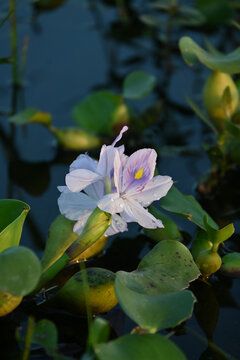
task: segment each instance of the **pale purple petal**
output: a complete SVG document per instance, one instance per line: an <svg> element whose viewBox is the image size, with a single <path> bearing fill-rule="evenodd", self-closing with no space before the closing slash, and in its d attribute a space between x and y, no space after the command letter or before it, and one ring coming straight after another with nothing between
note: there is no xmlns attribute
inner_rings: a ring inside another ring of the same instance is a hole
<svg viewBox="0 0 240 360"><path fill-rule="evenodd" d="M97 200L101 199L104 195L105 194L105 190L104 183L102 181L98 181L86 187L84 190L85 193L92 198Z"/></svg>
<svg viewBox="0 0 240 360"><path fill-rule="evenodd" d="M109 146L103 145L100 154L100 156L97 168L97 172L103 176L104 177L106 177L111 178L112 174L114 160L115 152L115 148L111 146Z"/></svg>
<svg viewBox="0 0 240 360"><path fill-rule="evenodd" d="M126 221L125 221L117 214L113 214L115 215L112 215L111 225L110 226L105 233L106 236L110 236L118 233L121 232L127 231L127 225Z"/></svg>
<svg viewBox="0 0 240 360"><path fill-rule="evenodd" d="M112 193L104 196L98 203L98 207L102 210L111 214L113 214L120 213L124 208L124 202L122 198L120 198L118 193Z"/></svg>
<svg viewBox="0 0 240 360"><path fill-rule="evenodd" d="M92 212L93 211L91 211L87 212L84 216L81 216L75 224L73 228L73 232L74 232L80 235L81 234L84 227L89 217Z"/></svg>
<svg viewBox="0 0 240 360"><path fill-rule="evenodd" d="M120 133L116 138L112 144L113 148L117 142L121 140L123 133L127 131L128 129L127 125L126 127L125 125L120 132Z"/></svg>
<svg viewBox="0 0 240 360"><path fill-rule="evenodd" d="M165 196L171 187L173 183L172 178L168 176L160 176L160 175L155 177L146 184L143 190L133 193L127 194L127 197L130 197L137 201L142 205L145 206L149 206L152 202L160 199Z"/></svg>
<svg viewBox="0 0 240 360"><path fill-rule="evenodd" d="M86 169L91 171L96 172L98 162L86 154L81 154L76 158L70 166L70 172L74 170L81 169Z"/></svg>
<svg viewBox="0 0 240 360"><path fill-rule="evenodd" d="M96 173L86 169L78 169L72 171L66 175L66 184L71 191L76 192L80 191L84 189L89 185L101 179L100 175Z"/></svg>
<svg viewBox="0 0 240 360"><path fill-rule="evenodd" d="M128 199L124 201L124 210L130 217L135 218L135 221L139 223L142 227L147 228L160 228L164 227L161 221L157 219L144 208L137 202L132 199Z"/></svg>
<svg viewBox="0 0 240 360"><path fill-rule="evenodd" d="M95 209L97 205L97 201L91 198L85 194L83 193L75 193L68 191L64 192L63 191L58 199L58 204L61 214L71 220L78 220L79 218L80 217L85 215L87 211L91 211Z"/></svg>
<svg viewBox="0 0 240 360"><path fill-rule="evenodd" d="M66 187L68 186L57 186L57 189L61 192L65 192L69 191L70 193L70 190Z"/></svg>
<svg viewBox="0 0 240 360"><path fill-rule="evenodd" d="M146 183L150 181L153 177L156 164L156 160L157 156L156 151L152 149L142 149L133 153L127 160L124 167L123 174L123 186L122 191L126 193L131 192L135 192L142 189Z"/></svg>
<svg viewBox="0 0 240 360"><path fill-rule="evenodd" d="M123 178L122 164L119 152L116 150L115 149L114 166L114 181L116 189L118 193L121 193L122 187L122 176Z"/></svg>

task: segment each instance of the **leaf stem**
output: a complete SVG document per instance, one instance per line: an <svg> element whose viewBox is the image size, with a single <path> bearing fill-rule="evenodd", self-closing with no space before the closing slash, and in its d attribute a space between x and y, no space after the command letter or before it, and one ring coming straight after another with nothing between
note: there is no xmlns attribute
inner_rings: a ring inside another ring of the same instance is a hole
<svg viewBox="0 0 240 360"><path fill-rule="evenodd" d="M22 360L28 360L31 348L31 344L34 331L35 323L34 318L30 316L28 319L28 325L26 334L25 339L25 344L23 353Z"/></svg>

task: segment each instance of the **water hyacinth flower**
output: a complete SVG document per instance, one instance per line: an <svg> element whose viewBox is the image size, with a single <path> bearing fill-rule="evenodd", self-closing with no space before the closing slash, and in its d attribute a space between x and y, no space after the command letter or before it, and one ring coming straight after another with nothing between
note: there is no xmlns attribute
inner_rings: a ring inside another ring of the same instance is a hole
<svg viewBox="0 0 240 360"><path fill-rule="evenodd" d="M149 213L146 208L154 201L166 195L173 183L172 179L168 176L154 176L157 155L154 149L142 149L137 151L128 157L124 153L124 146L115 147L116 143L122 138L122 134L128 129L125 125L111 146L102 145L99 161L94 160L86 154L82 154L71 164L69 173L66 176L66 186L57 187L61 192L58 202L60 212L69 219L76 220L73 231L80 234L88 218L92 212L97 206L102 210L112 214L112 222L105 235L109 236L120 232L127 231L127 222L136 222L146 228L152 228L163 227L162 222Z"/></svg>

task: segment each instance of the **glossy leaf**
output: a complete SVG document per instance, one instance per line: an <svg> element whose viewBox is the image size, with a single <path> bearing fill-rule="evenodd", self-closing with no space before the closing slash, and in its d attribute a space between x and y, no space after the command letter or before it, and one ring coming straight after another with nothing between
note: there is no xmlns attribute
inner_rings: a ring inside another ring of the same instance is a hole
<svg viewBox="0 0 240 360"><path fill-rule="evenodd" d="M114 340L105 344L100 344L94 348L98 359L103 360L107 360L111 359L118 360L131 360L135 359L142 360L186 360L186 357L176 345L164 336L156 334L149 334L139 335L136 334L132 335L125 335L120 337L116 340Z"/></svg>
<svg viewBox="0 0 240 360"><path fill-rule="evenodd" d="M209 250L212 248L213 244L208 233L206 231L202 230L201 230L199 231L198 231L192 243L191 250L192 256L193 254L194 259L196 259L202 251Z"/></svg>
<svg viewBox="0 0 240 360"><path fill-rule="evenodd" d="M240 253L238 252L232 252L234 253L230 253L222 257L222 264L221 269L224 273L233 276L240 277Z"/></svg>
<svg viewBox="0 0 240 360"><path fill-rule="evenodd" d="M152 91L156 83L156 78L153 76L145 72L141 71L135 71L126 77L123 84L123 97L130 99L135 99L135 100L144 98L145 97Z"/></svg>
<svg viewBox="0 0 240 360"><path fill-rule="evenodd" d="M197 278L200 273L189 251L184 245L177 241L169 240L164 240L156 245L142 260L139 265L137 270L129 273L122 271L117 272L115 283L115 291L120 304L129 317L133 319L140 326L153 332L178 324L185 319L191 316L195 299L189 291L180 291L189 286L189 282ZM180 302L183 306L177 306Z"/></svg>
<svg viewBox="0 0 240 360"><path fill-rule="evenodd" d="M175 222L170 217L153 206L150 206L148 209L151 214L156 218L161 220L164 226L164 228L151 229L146 229L145 227L144 231L151 239L158 242L158 241L165 240L182 240L182 236Z"/></svg>
<svg viewBox="0 0 240 360"><path fill-rule="evenodd" d="M201 228L207 231L206 223L214 229L218 229L218 226L210 216L201 206L193 196L189 195L185 195L180 192L175 186L172 186L167 195L161 200L160 205L166 210L172 212L185 218L199 226Z"/></svg>
<svg viewBox="0 0 240 360"><path fill-rule="evenodd" d="M231 53L226 55L220 54L213 54L208 52L204 50L194 41L189 37L185 37L180 38L179 44L180 50L185 61L189 65L195 64L198 60L211 69L230 74L240 73L240 47Z"/></svg>
<svg viewBox="0 0 240 360"><path fill-rule="evenodd" d="M112 135L114 129L119 122L122 126L128 123L129 119L129 115L127 106L123 102L122 97L105 90L100 90L90 95L74 107L72 113L74 119L76 123L84 129L88 131L94 132L100 135Z"/></svg>
<svg viewBox="0 0 240 360"><path fill-rule="evenodd" d="M80 236L72 231L75 222L70 220L66 218L62 215L58 215L52 223L49 229L48 237L46 243L45 250L43 256L41 260L42 266L43 271L50 267L54 262L60 258L60 257L71 244Z"/></svg>
<svg viewBox="0 0 240 360"><path fill-rule="evenodd" d="M22 232L22 228L27 214L30 209L29 205L23 202L18 200L8 199L1 199L0 202L0 252L10 247L15 246L19 244Z"/></svg>
<svg viewBox="0 0 240 360"><path fill-rule="evenodd" d="M82 270L74 274L56 294L49 300L49 304L62 309L81 314L87 314L87 307L88 305L91 309L92 314L97 314L105 312L114 307L117 303L117 299L114 290L114 282L115 274L107 269L99 268L87 268L86 270Z"/></svg>
<svg viewBox="0 0 240 360"><path fill-rule="evenodd" d="M22 296L26 295L32 291L36 286L40 276L41 270L41 266L39 261L36 255L29 249L25 247L20 246L16 247L15 246L10 248L3 251L0 255L0 291L7 292L15 296Z"/></svg>
<svg viewBox="0 0 240 360"><path fill-rule="evenodd" d="M12 312L21 302L23 297L21 296L13 296L13 295L6 292L4 292L0 291L0 317L4 316Z"/></svg>
<svg viewBox="0 0 240 360"><path fill-rule="evenodd" d="M100 145L100 139L97 137L81 129L76 127L74 128L64 128L58 129L52 126L48 129L50 129L56 138L59 144L65 148L71 150L77 151L84 150L90 150L96 148Z"/></svg>
<svg viewBox="0 0 240 360"><path fill-rule="evenodd" d="M51 225L49 231L45 249L43 256L41 260L43 271L50 267L53 263L59 259L60 257L67 249L79 236L79 235L73 232L73 227L75 222L70 220L66 218L62 215L58 215ZM80 254L74 261L77 261L91 258L101 251L107 243L107 237L102 236L91 246Z"/></svg>
<svg viewBox="0 0 240 360"><path fill-rule="evenodd" d="M22 125L28 123L33 123L33 122L41 124L47 126L51 124L52 118L51 114L44 112L38 110L34 108L28 108L14 115L9 118L9 121L14 123L17 125Z"/></svg>

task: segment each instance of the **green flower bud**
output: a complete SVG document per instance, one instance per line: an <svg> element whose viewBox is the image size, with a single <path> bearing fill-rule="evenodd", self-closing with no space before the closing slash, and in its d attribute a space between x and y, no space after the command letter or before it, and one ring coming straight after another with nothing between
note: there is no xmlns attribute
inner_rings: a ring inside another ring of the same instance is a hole
<svg viewBox="0 0 240 360"><path fill-rule="evenodd" d="M234 82L229 74L213 71L208 78L204 88L203 97L204 105L206 109L208 115L215 125L220 132L224 131L225 127L225 120L233 115L239 104L239 97L237 88ZM230 102L228 105L227 114L224 108L223 99L223 95L228 86L230 93Z"/></svg>
<svg viewBox="0 0 240 360"><path fill-rule="evenodd" d="M89 217L86 223L82 232L79 237L66 251L66 253L71 260L72 261L78 259L80 254L81 254L87 249L95 243L107 230L111 223L111 214L104 212L98 208L96 208Z"/></svg>
<svg viewBox="0 0 240 360"><path fill-rule="evenodd" d="M208 277L217 271L218 271L221 266L222 262L221 258L218 254L217 252L213 252L212 250L205 250L200 253L196 260L196 264L197 264L201 272L204 277Z"/></svg>

